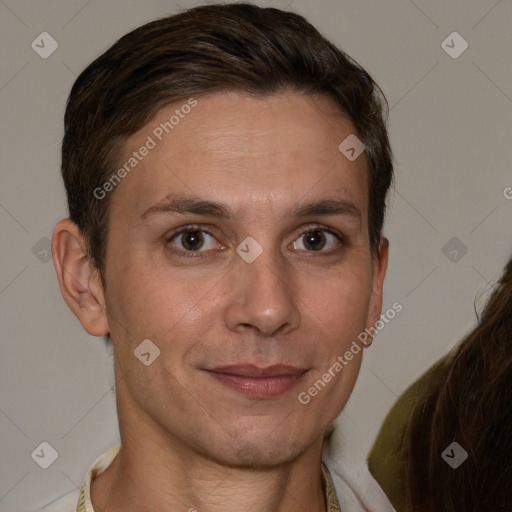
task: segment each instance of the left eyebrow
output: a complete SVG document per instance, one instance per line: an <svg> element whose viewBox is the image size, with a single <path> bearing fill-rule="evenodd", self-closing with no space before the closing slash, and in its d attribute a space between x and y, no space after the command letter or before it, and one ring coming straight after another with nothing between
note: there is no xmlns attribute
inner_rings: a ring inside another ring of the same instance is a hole
<svg viewBox="0 0 512 512"><path fill-rule="evenodd" d="M193 196L184 196L169 194L164 200L152 206L141 214L140 219L142 222L148 217L153 215L162 213L169 214L175 213L184 215L187 214L193 214L209 216L225 219L229 219L237 216L238 212L232 211L227 205L217 202ZM291 217L300 218L318 215L341 215L351 217L362 223L362 215L360 211L352 202L343 199L335 198L330 199L323 199L306 203L295 203L286 217Z"/></svg>
<svg viewBox="0 0 512 512"><path fill-rule="evenodd" d="M352 203L343 199L326 199L303 204L297 204L293 206L289 216L298 217L298 218L316 215L343 215L355 218L357 220L361 223L362 221L362 215L359 209Z"/></svg>

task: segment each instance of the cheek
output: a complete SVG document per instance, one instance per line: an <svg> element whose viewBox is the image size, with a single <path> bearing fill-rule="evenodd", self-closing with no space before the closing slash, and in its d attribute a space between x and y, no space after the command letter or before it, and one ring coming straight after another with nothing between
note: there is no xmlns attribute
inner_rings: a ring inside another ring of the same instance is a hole
<svg viewBox="0 0 512 512"><path fill-rule="evenodd" d="M308 310L330 330L331 334L341 334L338 340L354 335L364 328L371 295L371 283L367 275L363 272L347 272L334 275L328 279L319 280L317 286L308 280L302 285L301 299Z"/></svg>
<svg viewBox="0 0 512 512"><path fill-rule="evenodd" d="M112 286L108 286L106 298L108 311L110 315L109 324L122 338L130 338L130 344L136 344L147 337L162 346L168 345L170 339L176 340L174 346L179 347L179 339L207 330L212 324L211 320L216 310L212 303L213 296L222 284L214 285L220 278L193 279L181 270L171 270L166 266L147 265L134 259L121 266L110 275Z"/></svg>

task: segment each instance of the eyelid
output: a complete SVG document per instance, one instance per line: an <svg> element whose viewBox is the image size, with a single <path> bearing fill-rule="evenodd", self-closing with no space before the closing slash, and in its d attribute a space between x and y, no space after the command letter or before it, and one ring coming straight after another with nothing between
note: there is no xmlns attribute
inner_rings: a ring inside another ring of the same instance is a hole
<svg viewBox="0 0 512 512"><path fill-rule="evenodd" d="M314 223L299 229L299 237L307 233L317 231L326 231L336 236L342 243L346 243L346 236L340 231L334 228L316 223Z"/></svg>
<svg viewBox="0 0 512 512"><path fill-rule="evenodd" d="M174 230L166 235L169 239L171 239L184 232L190 231L194 231L195 230L205 232L213 236L214 236L209 229L203 225L199 224L187 224L189 225L181 226L175 230Z"/></svg>

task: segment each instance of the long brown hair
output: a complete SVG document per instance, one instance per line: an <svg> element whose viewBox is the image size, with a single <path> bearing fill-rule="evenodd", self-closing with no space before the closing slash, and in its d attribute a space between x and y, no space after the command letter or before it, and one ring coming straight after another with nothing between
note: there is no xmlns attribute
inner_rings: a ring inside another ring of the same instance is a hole
<svg viewBox="0 0 512 512"><path fill-rule="evenodd" d="M512 512L512 258L506 266L504 273L485 306L478 324L459 344L449 362L441 372L436 373L425 402L419 404L413 414L406 437L407 446L409 506L416 512L472 512ZM459 467L453 469L441 455L452 442L457 442L469 455Z"/></svg>

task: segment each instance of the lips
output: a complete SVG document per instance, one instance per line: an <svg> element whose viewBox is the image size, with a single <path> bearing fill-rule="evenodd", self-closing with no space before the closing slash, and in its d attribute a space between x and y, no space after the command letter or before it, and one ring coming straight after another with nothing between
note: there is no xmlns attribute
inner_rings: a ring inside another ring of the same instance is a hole
<svg viewBox="0 0 512 512"><path fill-rule="evenodd" d="M256 398L261 398L274 397L280 395L295 386L308 370L286 365L275 365L263 368L253 365L230 365L226 366L217 367L211 370L206 370L209 376L215 379L220 383L245 395Z"/></svg>

